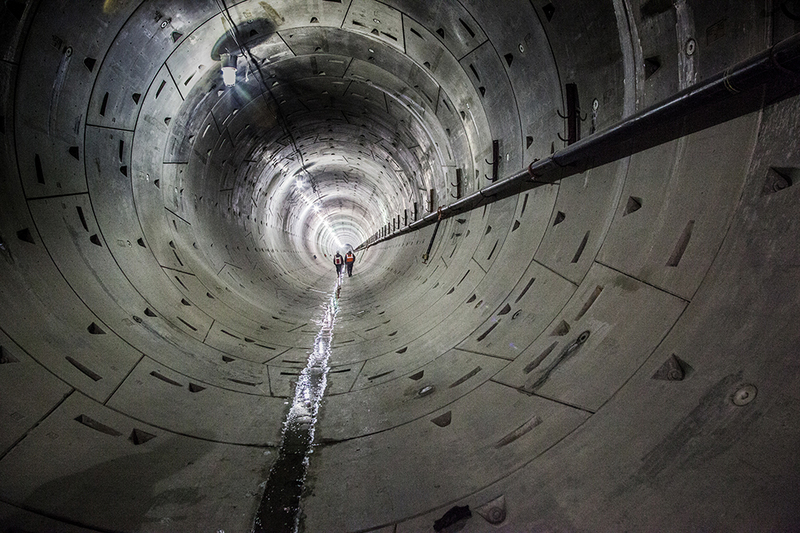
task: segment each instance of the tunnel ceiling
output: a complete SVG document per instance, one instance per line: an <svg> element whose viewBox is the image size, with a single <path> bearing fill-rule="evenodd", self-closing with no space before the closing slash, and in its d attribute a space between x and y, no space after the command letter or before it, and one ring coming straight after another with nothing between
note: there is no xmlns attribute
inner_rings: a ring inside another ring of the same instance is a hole
<svg viewBox="0 0 800 533"><path fill-rule="evenodd" d="M188 169L203 167L203 179L181 181L177 202L190 198L196 203L211 202L219 208L220 193L230 192L222 202L221 215L240 219L256 234L273 227L286 242L254 247L269 250L279 246L296 248L305 257L332 255L334 250L357 246L402 212L405 225L430 208L430 190L447 191L446 176L454 163L453 153L472 154L465 125L459 123L455 133L436 117L441 104L452 114L449 103L479 99L463 71L437 73L429 61L422 65L404 51L400 13L388 7L350 6L349 22L333 28L326 25L326 17L342 18L342 6L330 1L305 20L297 7L286 8L294 20L274 19L274 12L260 5L240 4L222 12L208 6L155 18L148 5L133 13L125 27L142 23L142 18L158 30L150 46L159 47L166 64L159 69L174 77L182 102L167 98L154 61L148 73L155 75L140 104L151 113L163 116L169 131L164 161L185 162ZM220 52L237 57L237 84L229 88L221 83ZM420 41L441 42L421 27L408 35ZM97 75L102 81L104 69L120 67L107 57ZM134 133L134 145L144 136Z"/></svg>
<svg viewBox="0 0 800 533"><path fill-rule="evenodd" d="M278 457L287 413L314 420L300 509L301 531L520 531L791 530L798 522L799 376L793 318L800 310L796 273L800 106L793 91L730 120L680 137L535 189L531 183L469 211L381 242L373 242L471 194L483 199L487 185L570 148L770 47L800 31L798 1L494 0L199 0L6 0L0 11L0 525L27 531L250 531ZM312 367L328 380L318 410L292 402ZM331 255L361 244L352 277L335 278ZM234 64L236 84L225 85L221 67ZM324 345L329 353L314 367L314 354Z"/></svg>

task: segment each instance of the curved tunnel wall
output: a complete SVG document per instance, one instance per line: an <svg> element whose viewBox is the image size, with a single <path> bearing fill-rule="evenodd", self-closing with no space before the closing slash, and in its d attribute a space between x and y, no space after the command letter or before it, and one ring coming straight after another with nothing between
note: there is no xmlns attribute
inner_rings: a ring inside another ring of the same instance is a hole
<svg viewBox="0 0 800 533"><path fill-rule="evenodd" d="M581 136L590 135L795 33L792 1L773 7L745 2L385 2L348 0L299 3L242 2L223 14L218 4L5 2L2 24L2 283L0 516L6 524L37 530L248 530L275 455L292 386L314 341L320 308L333 290L330 262L338 223L343 240L365 239L386 227L396 227L453 199L459 174L464 195L489 183L495 139L501 178L564 146L567 83L578 87ZM549 186L535 189L441 223L428 262L422 262L433 228L381 243L360 254L355 276L342 284L329 379L302 506L307 531L423 531L455 503L478 511L463 530L786 529L796 523L799 389L793 321L798 304L796 257L797 101L789 100ZM253 59L240 58L237 87L224 88L211 50L224 35L233 19Z"/></svg>

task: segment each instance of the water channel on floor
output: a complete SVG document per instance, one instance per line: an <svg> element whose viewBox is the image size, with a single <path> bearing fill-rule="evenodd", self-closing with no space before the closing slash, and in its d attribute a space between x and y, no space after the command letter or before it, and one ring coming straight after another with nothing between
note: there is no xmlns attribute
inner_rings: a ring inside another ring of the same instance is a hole
<svg viewBox="0 0 800 533"><path fill-rule="evenodd" d="M295 533L299 526L299 506L312 446L319 405L326 387L335 318L338 311L338 300L341 283L339 279L318 323L320 327L306 365L298 378L292 405L284 423L282 440L278 458L271 468L263 497L254 521L253 533Z"/></svg>

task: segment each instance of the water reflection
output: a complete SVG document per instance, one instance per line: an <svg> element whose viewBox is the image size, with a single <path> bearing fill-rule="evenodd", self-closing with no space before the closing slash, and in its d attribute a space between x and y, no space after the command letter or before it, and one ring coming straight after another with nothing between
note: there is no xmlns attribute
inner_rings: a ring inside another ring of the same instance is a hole
<svg viewBox="0 0 800 533"><path fill-rule="evenodd" d="M338 278L332 295L317 323L320 329L315 339L313 351L298 379L292 404L284 424L282 441L278 458L270 471L265 492L255 519L253 533L295 533L299 525L299 504L308 465L308 456L311 452L319 405L326 387L335 318L338 311L338 299L340 292L340 282Z"/></svg>

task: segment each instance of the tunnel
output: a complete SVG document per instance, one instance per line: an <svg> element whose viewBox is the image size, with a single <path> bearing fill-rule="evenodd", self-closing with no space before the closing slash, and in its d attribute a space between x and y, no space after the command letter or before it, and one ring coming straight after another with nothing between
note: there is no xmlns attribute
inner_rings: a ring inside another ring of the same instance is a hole
<svg viewBox="0 0 800 533"><path fill-rule="evenodd" d="M0 532L362 532L793 531L800 525L800 331L792 317L800 315L798 214L800 170L800 68L778 54L800 29L800 2L793 0L4 0L0 15ZM296 478L277 479L292 414L300 413L309 440ZM288 527L260 519L285 483L299 495ZM731 77L754 57L769 75L747 91ZM333 255L350 251L356 256L352 276L335 274ZM323 380L319 396L301 398L309 375ZM712 81L721 90L705 102L688 100ZM674 108L685 106L677 122L649 114ZM536 165L559 169L556 178L542 179Z"/></svg>

